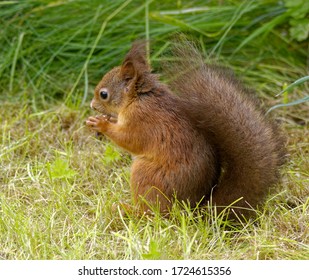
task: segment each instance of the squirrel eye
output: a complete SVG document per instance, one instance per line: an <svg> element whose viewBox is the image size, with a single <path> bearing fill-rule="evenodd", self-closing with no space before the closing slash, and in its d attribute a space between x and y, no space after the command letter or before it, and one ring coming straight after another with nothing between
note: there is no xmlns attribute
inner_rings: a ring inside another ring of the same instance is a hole
<svg viewBox="0 0 309 280"><path fill-rule="evenodd" d="M106 100L109 96L108 91L105 89L101 89L99 93L101 98L104 100Z"/></svg>

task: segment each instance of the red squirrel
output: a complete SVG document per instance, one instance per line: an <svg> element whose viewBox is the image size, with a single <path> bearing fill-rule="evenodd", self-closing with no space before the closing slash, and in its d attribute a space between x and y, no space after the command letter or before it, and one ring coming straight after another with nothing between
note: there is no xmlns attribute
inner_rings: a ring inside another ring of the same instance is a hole
<svg viewBox="0 0 309 280"><path fill-rule="evenodd" d="M144 211L148 210L153 205L157 205L162 213L169 211L175 198L179 201L186 201L192 206L203 203L217 207L219 213L228 206L232 213L239 215L249 215L250 209L254 209L263 202L270 189L278 180L278 171L284 160L284 141L275 124L265 116L255 101L237 79L228 71L216 66L206 64L200 54L192 44L185 43L174 52L176 60L168 65L164 65L165 73L170 80L168 84L162 83L157 76L151 72L151 67L147 61L144 43L135 42L120 66L114 68L105 75L96 87L91 107L102 115L88 118L86 123L92 130L104 134L115 143L134 155L131 171L131 190L134 204Z"/></svg>

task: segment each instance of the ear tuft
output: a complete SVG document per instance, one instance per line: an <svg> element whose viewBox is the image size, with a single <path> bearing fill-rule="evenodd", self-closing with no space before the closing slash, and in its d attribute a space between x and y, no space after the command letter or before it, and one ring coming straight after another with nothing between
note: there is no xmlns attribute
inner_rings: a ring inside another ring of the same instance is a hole
<svg viewBox="0 0 309 280"><path fill-rule="evenodd" d="M134 78L137 79L145 73L151 71L150 65L147 61L146 52L146 42L144 41L135 41L132 45L131 49L130 50L127 54L121 66L121 74L124 80L129 80Z"/></svg>

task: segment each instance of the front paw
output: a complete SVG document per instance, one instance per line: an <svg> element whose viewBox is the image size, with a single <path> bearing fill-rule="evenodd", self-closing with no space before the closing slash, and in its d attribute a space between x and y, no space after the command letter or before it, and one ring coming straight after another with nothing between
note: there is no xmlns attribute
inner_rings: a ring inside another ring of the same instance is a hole
<svg viewBox="0 0 309 280"><path fill-rule="evenodd" d="M93 130L97 132L103 133L106 131L109 124L109 120L108 116L104 115L100 115L102 116L89 117L87 121L86 120L86 125L92 129Z"/></svg>

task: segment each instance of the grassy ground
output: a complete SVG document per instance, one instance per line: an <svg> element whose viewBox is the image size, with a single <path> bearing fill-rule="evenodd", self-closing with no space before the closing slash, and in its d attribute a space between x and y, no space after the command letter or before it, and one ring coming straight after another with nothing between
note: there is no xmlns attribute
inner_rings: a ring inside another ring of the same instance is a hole
<svg viewBox="0 0 309 280"><path fill-rule="evenodd" d="M126 217L111 211L112 205L120 201L130 201L129 182L130 156L105 140L96 139L84 126L85 119L92 113L88 108L94 86L104 72L119 62L134 38L150 38L154 40L151 60L155 69L160 69L161 53L165 50L170 34L180 31L190 34L200 43L206 55L230 67L250 86L254 88L267 107L280 103L288 103L308 96L308 84L304 83L276 99L274 95L279 92L288 84L308 74L308 40L297 41L289 31L292 13L287 6L272 1L211 1L205 5L205 1L165 1L114 1L107 5L100 1L7 1L0 3L0 43L2 47L0 59L0 96L1 104L0 129L0 259L309 259L309 156L308 103L278 109L272 112L282 124L283 129L288 136L289 161L282 171L282 181L277 194L269 197L264 208L260 210L257 219L238 225L223 221L200 211L181 211L176 204L169 220L156 214L152 217ZM182 14L177 14L178 8L183 8Z"/></svg>

